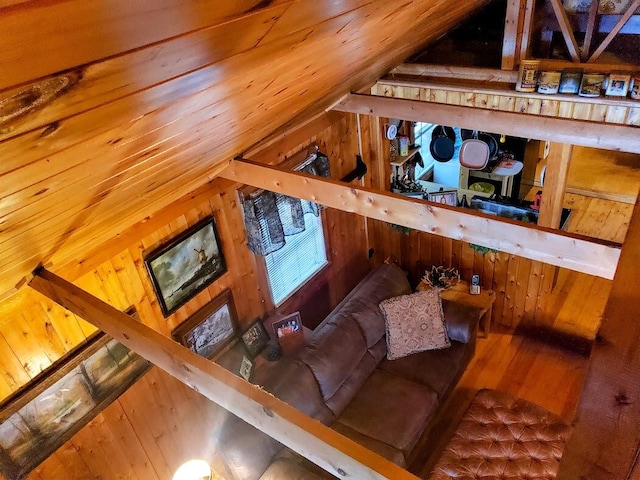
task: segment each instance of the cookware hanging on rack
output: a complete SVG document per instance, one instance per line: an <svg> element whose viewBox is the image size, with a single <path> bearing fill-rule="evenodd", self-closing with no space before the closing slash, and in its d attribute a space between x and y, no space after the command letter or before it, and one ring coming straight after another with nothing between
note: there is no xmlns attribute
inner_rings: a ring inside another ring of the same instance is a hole
<svg viewBox="0 0 640 480"><path fill-rule="evenodd" d="M460 150L459 158L460 164L463 167L474 170L481 170L486 167L491 154L489 145L482 140L478 139L478 132L474 130L472 138L469 138L463 141Z"/></svg>
<svg viewBox="0 0 640 480"><path fill-rule="evenodd" d="M439 162L447 162L453 158L455 147L454 149L455 141L455 132L452 127L448 127L439 125L434 128L432 135L432 139L430 145L430 153L435 160Z"/></svg>

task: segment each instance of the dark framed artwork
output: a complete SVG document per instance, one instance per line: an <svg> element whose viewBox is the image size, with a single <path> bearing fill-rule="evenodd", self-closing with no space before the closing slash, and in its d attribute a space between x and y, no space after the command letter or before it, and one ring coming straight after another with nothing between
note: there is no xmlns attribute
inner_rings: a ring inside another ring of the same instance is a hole
<svg viewBox="0 0 640 480"><path fill-rule="evenodd" d="M81 345L69 352L0 404L0 469L10 478L22 478L42 462L137 381L152 366L149 362L102 332L98 332ZM131 309L128 313L133 316L136 311Z"/></svg>
<svg viewBox="0 0 640 480"><path fill-rule="evenodd" d="M431 202L449 205L452 206L457 206L457 190L452 190L450 191L441 191L432 193L428 193L427 199Z"/></svg>
<svg viewBox="0 0 640 480"><path fill-rule="evenodd" d="M237 315L231 290L225 290L214 299L173 330L172 335L174 339L198 355L211 359L235 338L237 330Z"/></svg>
<svg viewBox="0 0 640 480"><path fill-rule="evenodd" d="M269 336L263 324L260 320L257 320L240 336L248 352L255 358L266 346L269 339Z"/></svg>
<svg viewBox="0 0 640 480"><path fill-rule="evenodd" d="M168 243L155 250L144 259L148 271L163 314L166 318L187 302L194 296L226 272L226 264L220 244L214 217L208 217L192 227Z"/></svg>

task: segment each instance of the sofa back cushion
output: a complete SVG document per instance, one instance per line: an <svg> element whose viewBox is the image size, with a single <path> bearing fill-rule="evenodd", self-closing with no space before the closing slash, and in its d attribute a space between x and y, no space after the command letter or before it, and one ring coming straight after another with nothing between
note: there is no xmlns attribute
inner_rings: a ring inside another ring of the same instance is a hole
<svg viewBox="0 0 640 480"><path fill-rule="evenodd" d="M377 305L383 300L404 293L410 292L410 287L404 273L396 265L384 265L372 271L339 305L316 329L310 342L300 356L300 361L309 367L315 378L327 407L338 417L376 367L386 352L380 343L385 333L385 321Z"/></svg>

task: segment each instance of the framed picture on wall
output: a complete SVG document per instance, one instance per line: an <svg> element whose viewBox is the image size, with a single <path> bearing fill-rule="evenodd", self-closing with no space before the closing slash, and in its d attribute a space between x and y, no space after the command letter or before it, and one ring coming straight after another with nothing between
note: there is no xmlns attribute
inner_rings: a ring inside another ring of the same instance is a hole
<svg viewBox="0 0 640 480"><path fill-rule="evenodd" d="M237 315L231 291L227 289L173 330L172 337L177 341L198 355L211 359L235 338L237 330Z"/></svg>
<svg viewBox="0 0 640 480"><path fill-rule="evenodd" d="M450 191L441 191L427 194L427 199L431 202L453 206L457 206L457 190L452 190Z"/></svg>
<svg viewBox="0 0 640 480"><path fill-rule="evenodd" d="M208 217L195 225L174 239L154 251L144 259L148 271L163 314L166 318L187 302L194 296L226 272L226 263L222 252L214 218Z"/></svg>

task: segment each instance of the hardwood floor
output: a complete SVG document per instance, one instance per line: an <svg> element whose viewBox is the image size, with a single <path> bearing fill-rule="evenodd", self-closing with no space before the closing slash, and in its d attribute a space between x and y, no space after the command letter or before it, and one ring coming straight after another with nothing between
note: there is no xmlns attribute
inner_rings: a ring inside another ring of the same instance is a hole
<svg viewBox="0 0 640 480"><path fill-rule="evenodd" d="M479 337L476 354L464 375L445 406L445 412L435 429L437 438L416 467L411 469L422 478L428 478L434 464L451 437L463 414L476 392L483 388L496 389L535 403L560 416L568 422L574 420L577 404L587 369L588 358L584 356L543 341L507 333L493 332L485 339Z"/></svg>

